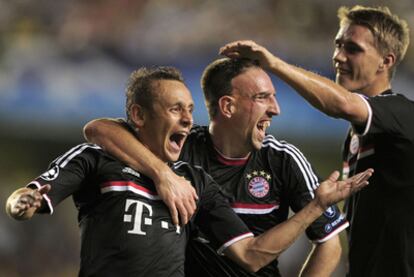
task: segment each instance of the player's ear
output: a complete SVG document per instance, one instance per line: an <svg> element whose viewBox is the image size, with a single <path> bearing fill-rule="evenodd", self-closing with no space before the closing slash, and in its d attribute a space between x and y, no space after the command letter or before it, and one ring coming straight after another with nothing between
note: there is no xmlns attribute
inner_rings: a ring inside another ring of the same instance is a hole
<svg viewBox="0 0 414 277"><path fill-rule="evenodd" d="M394 53L388 53L388 54L384 56L379 66L379 71L389 71L389 69L393 67L396 61L396 57Z"/></svg>
<svg viewBox="0 0 414 277"><path fill-rule="evenodd" d="M219 111L223 116L227 118L231 118L232 115L235 111L234 99L232 96L226 95L220 98L218 102L219 110Z"/></svg>
<svg viewBox="0 0 414 277"><path fill-rule="evenodd" d="M145 120L146 116L145 111L141 106L137 104L133 104L130 109L130 118L131 120L137 128L142 128L145 124Z"/></svg>

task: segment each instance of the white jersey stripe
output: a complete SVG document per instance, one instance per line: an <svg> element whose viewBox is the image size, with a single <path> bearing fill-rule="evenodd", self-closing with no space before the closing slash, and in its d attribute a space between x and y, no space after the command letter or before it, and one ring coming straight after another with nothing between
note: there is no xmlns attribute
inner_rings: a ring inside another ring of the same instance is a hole
<svg viewBox="0 0 414 277"><path fill-rule="evenodd" d="M57 165L62 168L65 167L68 162L76 156L83 152L85 149L90 148L96 149L100 149L102 148L97 145L93 144L83 143L72 148L68 151L56 159L55 160L53 163Z"/></svg>
<svg viewBox="0 0 414 277"><path fill-rule="evenodd" d="M183 164L187 164L187 162L181 161L176 161L178 162L174 162L173 165L173 169L177 169L183 165Z"/></svg>
<svg viewBox="0 0 414 277"><path fill-rule="evenodd" d="M232 239L221 246L217 251L217 252L219 255L223 255L224 250L231 245L239 241L249 237L253 237L254 236L253 233L249 232L244 234L243 234Z"/></svg>
<svg viewBox="0 0 414 277"><path fill-rule="evenodd" d="M349 222L347 221L346 221L331 233L323 238L320 239L313 242L319 243L322 243L330 239L336 235L338 234L349 226Z"/></svg>
<svg viewBox="0 0 414 277"><path fill-rule="evenodd" d="M295 153L295 151L287 145L282 145L284 144L278 145L273 142L275 141L265 142L264 146L269 146L279 151L283 151L291 155L297 164L302 173L303 176L307 185L309 191L312 198L314 197L314 193L313 192L319 185L318 181L317 183L317 178L311 169L307 166L307 162L301 154Z"/></svg>
<svg viewBox="0 0 414 277"><path fill-rule="evenodd" d="M289 154L294 159L303 175L310 194L313 199L314 197L314 190L319 186L318 179L314 172L313 172L309 163L303 155L298 149L287 143L282 143L277 141L273 136L269 135L264 138L263 147L270 147L275 149L279 151L283 151Z"/></svg>
<svg viewBox="0 0 414 277"><path fill-rule="evenodd" d="M307 170L310 174L309 176L318 186L318 179L316 175L313 172L310 164L304 156L299 149L297 149L294 145L281 141L276 140L273 136L269 135L265 138L265 142L273 143L277 146L281 147L282 148L287 148L295 153L299 159L299 160ZM317 188L316 186L315 189Z"/></svg>
<svg viewBox="0 0 414 277"><path fill-rule="evenodd" d="M147 189L136 184L132 182L109 182L107 183L101 184L101 193L103 194L108 192L119 191L130 191L142 196L148 199L153 200L160 200L161 198L157 195L151 194Z"/></svg>
<svg viewBox="0 0 414 277"><path fill-rule="evenodd" d="M365 127L364 131L360 134L358 133L357 128L354 128L354 131L358 134L362 136L366 135L371 127L372 117L373 114L372 109L366 98L362 95L357 93L355 94L360 97L363 101L365 104L367 108L368 114L368 118Z"/></svg>
<svg viewBox="0 0 414 277"><path fill-rule="evenodd" d="M268 214L275 210L279 208L279 205L274 206L269 208L246 208L232 207L233 210L238 214Z"/></svg>
<svg viewBox="0 0 414 277"><path fill-rule="evenodd" d="M53 163L58 164L62 162L60 161L66 158L66 157L75 151L80 148L87 143L82 143L84 144L77 145L73 147L69 150L60 156L56 158L53 162Z"/></svg>
<svg viewBox="0 0 414 277"><path fill-rule="evenodd" d="M314 173L310 164L307 160L305 156L302 154L300 150L293 145L285 142L283 143L276 140L275 141L283 146L283 145L291 147L293 149L300 159L300 160L304 162L304 166L308 169L307 170L310 174L310 176L313 181L314 186L313 189L317 189L318 185L319 187L319 182L318 178L315 173Z"/></svg>
<svg viewBox="0 0 414 277"><path fill-rule="evenodd" d="M180 161L176 161L178 162L174 162L172 166L173 169L175 170L186 164L189 165L189 163L188 162ZM191 167L195 168L204 169L200 166L198 165L191 165Z"/></svg>
<svg viewBox="0 0 414 277"><path fill-rule="evenodd" d="M46 202L48 206L49 210L49 214L53 214L54 211L52 203L50 199L47 194L43 194L42 196L43 198ZM40 183L36 181L34 181L30 182L27 186L28 187L31 185L35 185L37 188L38 190L41 186L41 184Z"/></svg>
<svg viewBox="0 0 414 277"><path fill-rule="evenodd" d="M68 157L63 161L62 162L59 166L62 168L64 168L65 167L67 163L69 163L71 159L72 159L76 156L83 152L85 149L90 148L97 149L101 149L100 147L95 145L85 144L78 150L69 155L69 157Z"/></svg>

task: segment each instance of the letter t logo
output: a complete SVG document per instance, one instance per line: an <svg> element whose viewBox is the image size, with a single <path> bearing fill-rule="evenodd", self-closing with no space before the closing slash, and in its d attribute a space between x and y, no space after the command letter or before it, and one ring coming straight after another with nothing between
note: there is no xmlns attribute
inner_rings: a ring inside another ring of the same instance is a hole
<svg viewBox="0 0 414 277"><path fill-rule="evenodd" d="M127 199L126 201L125 212L129 211L131 206L135 205L135 216L133 220L133 229L127 231L129 233L141 235L147 235L145 234L147 233L142 230L142 220L144 220L143 224L148 225L152 225L152 218L148 218L152 216L152 207L149 205L140 201L136 200ZM124 222L131 222L132 220L132 214L125 214L124 217ZM148 210L149 216L144 218L143 216L144 208Z"/></svg>

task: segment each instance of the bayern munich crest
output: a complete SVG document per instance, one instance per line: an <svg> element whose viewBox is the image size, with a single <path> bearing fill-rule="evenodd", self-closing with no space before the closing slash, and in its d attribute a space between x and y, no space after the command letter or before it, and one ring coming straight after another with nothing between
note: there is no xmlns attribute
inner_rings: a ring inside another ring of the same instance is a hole
<svg viewBox="0 0 414 277"><path fill-rule="evenodd" d="M360 142L359 144L359 139L358 135L354 134L353 134L351 138L350 144L349 145L349 149L350 153L354 155L358 153Z"/></svg>
<svg viewBox="0 0 414 277"><path fill-rule="evenodd" d="M270 190L270 187L269 182L271 178L270 174L264 171L254 171L251 173L246 175L246 177L249 181L247 186L249 193L253 196L257 198L262 198L268 195Z"/></svg>

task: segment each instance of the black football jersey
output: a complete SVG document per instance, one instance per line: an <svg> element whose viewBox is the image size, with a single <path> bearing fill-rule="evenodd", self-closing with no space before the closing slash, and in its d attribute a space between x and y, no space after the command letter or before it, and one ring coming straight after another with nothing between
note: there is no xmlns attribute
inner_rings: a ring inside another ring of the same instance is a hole
<svg viewBox="0 0 414 277"><path fill-rule="evenodd" d="M90 144L80 144L52 162L48 170L27 186L38 187L44 184L51 184L51 190L44 197L44 202L39 212L50 213L62 200L71 195L78 211L78 218L81 231L81 257L80 276L184 276L185 249L189 236L189 231L194 224L203 231L219 252L238 240L253 235L229 206L228 202L212 179L201 168L192 166L184 162L178 162L171 165L172 169L179 175L183 176L194 185L199 196L197 211L190 224L182 228L173 225L169 211L157 194L152 180L140 173L126 166L103 151L100 147Z"/></svg>
<svg viewBox="0 0 414 277"><path fill-rule="evenodd" d="M343 150L344 167L343 172L344 177L352 176L369 168L374 168L375 171L368 186L350 198L346 205L347 216L350 223L349 240L349 259L350 263L349 276L414 276L414 212L410 203L414 198L414 102L399 94L395 94L389 90L378 96L367 98L361 96L366 103L369 110L369 117L366 126L354 126L349 132Z"/></svg>
<svg viewBox="0 0 414 277"><path fill-rule="evenodd" d="M314 191L319 185L319 179L302 153L294 146L286 142L276 140L272 135L267 135L260 150L252 152L249 157L242 159L230 159L223 156L215 148L211 140L207 127L195 126L188 138L181 155L181 159L204 168L220 186L230 200L232 208L247 225L256 236L278 224L287 220L290 207L295 213L301 209L314 198ZM276 260L255 274L247 272L225 257L217 255L211 245L202 239L191 240L188 248L186 270L187 276L278 276L279 273ZM347 227L348 223L337 207L332 206L305 231L308 236L313 242L324 242Z"/></svg>

